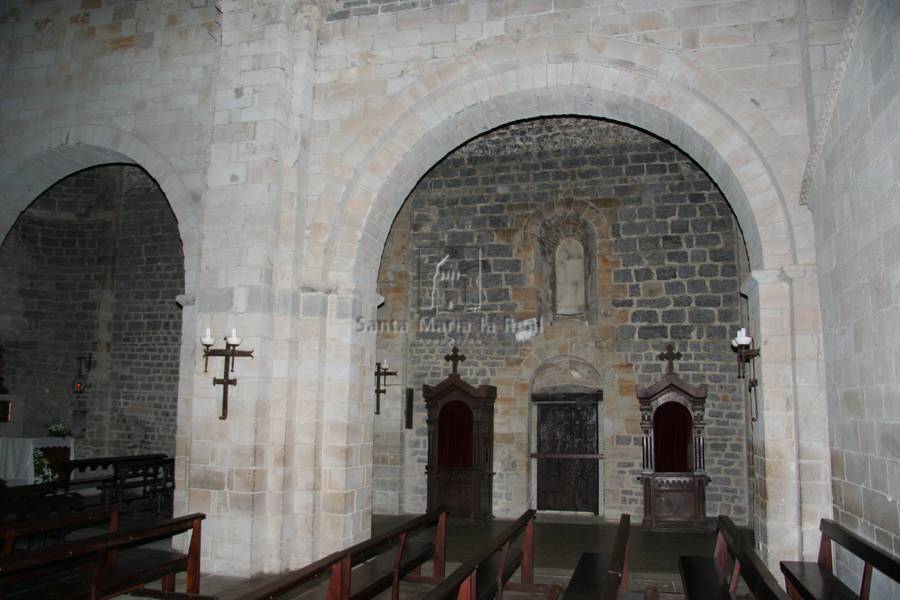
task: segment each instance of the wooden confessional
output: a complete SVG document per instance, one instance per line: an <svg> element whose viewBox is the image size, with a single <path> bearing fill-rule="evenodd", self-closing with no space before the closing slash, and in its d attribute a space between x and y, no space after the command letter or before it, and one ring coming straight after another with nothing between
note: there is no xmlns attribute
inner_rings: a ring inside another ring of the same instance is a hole
<svg viewBox="0 0 900 600"><path fill-rule="evenodd" d="M452 515L485 520L492 520L493 440L493 424L496 387L487 385L473 386L463 381L457 371L457 363L465 359L454 346L453 353L444 358L453 362L453 373L435 386L423 385L423 395L426 403L428 432L427 497L428 511L444 505Z"/></svg>
<svg viewBox="0 0 900 600"><path fill-rule="evenodd" d="M705 385L693 386L678 377L674 372L673 361L682 357L670 343L659 359L668 361L667 371L658 382L647 388L639 388L637 394L641 416L642 439L642 473L640 477L644 496L644 510L643 527L650 529L705 529L706 523L705 488L710 480L705 471L704 430L704 418L707 389Z"/></svg>

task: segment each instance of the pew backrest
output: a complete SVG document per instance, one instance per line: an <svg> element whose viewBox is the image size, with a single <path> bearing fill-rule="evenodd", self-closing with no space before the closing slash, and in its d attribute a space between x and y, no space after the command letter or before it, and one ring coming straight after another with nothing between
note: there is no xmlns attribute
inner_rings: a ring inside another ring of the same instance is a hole
<svg viewBox="0 0 900 600"><path fill-rule="evenodd" d="M453 598L460 600L481 600L487 598L502 597L504 587L512 591L539 592L550 598L556 598L561 588L557 585L534 584L534 561L535 521L536 510L525 511L520 517L474 551L471 557L432 590L422 597L427 600L441 600ZM517 583L509 580L519 568L522 581Z"/></svg>
<svg viewBox="0 0 900 600"><path fill-rule="evenodd" d="M620 517L619 524L611 553L607 579L602 593L601 600L615 600L618 596L619 591L627 591L628 569L628 563L627 559L630 528L630 515L623 513Z"/></svg>
<svg viewBox="0 0 900 600"><path fill-rule="evenodd" d="M149 454L113 456L69 460L62 465L62 471L63 475L60 483L68 490L72 487L92 487L103 481L107 481L113 477L118 466L133 462L164 459L166 455L162 453L153 453ZM92 476L82 477L76 477L77 473L87 474L91 472Z"/></svg>
<svg viewBox="0 0 900 600"><path fill-rule="evenodd" d="M119 515L116 509L105 508L97 510L79 512L47 518L41 518L0 525L0 539L3 543L2 555L8 555L13 553L17 541L23 538L50 535L56 533L66 534L70 531L105 525L108 533L117 532Z"/></svg>
<svg viewBox="0 0 900 600"><path fill-rule="evenodd" d="M323 580L330 574L327 597L331 600L342 600L371 597L389 587L399 590L399 580L403 575L429 558L433 559L433 575L442 579L444 574L447 512L442 506L419 517L414 518L371 539L324 557L297 571L286 574L271 582L240 597L240 600L266 600L279 597L318 580ZM368 561L377 562L381 556L389 556L388 566L380 565L367 573L368 577L364 581L359 570L353 568L364 566ZM427 537L428 530L433 528L434 532L429 542L413 553L407 551L410 540L420 535Z"/></svg>
<svg viewBox="0 0 900 600"><path fill-rule="evenodd" d="M87 597L110 597L142 586L155 580L182 571L187 571L187 593L199 594L201 523L205 515L196 513L156 523L143 529L126 532L116 532L65 543L37 550L12 554L0 558L0 596L8 586L28 582L37 582L38 587L44 580L53 581L49 575L71 571L73 567L89 565L92 572L89 581L78 580L88 590L72 589L73 596L85 591ZM188 554L184 555L176 552L156 551L156 556L166 555L162 562L157 558L149 564L134 566L117 575L116 561L126 551L158 541L170 538L189 531L191 535Z"/></svg>
<svg viewBox="0 0 900 600"><path fill-rule="evenodd" d="M728 574L728 568L724 560L725 553L721 552L718 540L723 540L727 547L727 553L731 558L733 564L731 580L731 592L735 591L738 575L743 580L749 590L753 593L755 600L788 600L787 596L783 591L775 578L747 541L744 536L728 516L720 515L718 519L718 526L719 536L717 541L716 560L723 572Z"/></svg>

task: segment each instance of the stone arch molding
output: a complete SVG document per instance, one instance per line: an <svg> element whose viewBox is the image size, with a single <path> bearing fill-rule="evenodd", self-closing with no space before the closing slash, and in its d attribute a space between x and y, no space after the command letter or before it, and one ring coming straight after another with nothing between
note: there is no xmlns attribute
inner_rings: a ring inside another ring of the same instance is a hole
<svg viewBox="0 0 900 600"><path fill-rule="evenodd" d="M111 127L87 125L57 129L40 134L9 139L0 153L0 232L0 244L4 240L20 215L35 198L58 181L77 171L104 164L117 163L134 164L145 169L161 188L175 214L183 247L185 262L185 293L194 293L199 269L199 217L191 193L170 164L153 148L124 131Z"/></svg>
<svg viewBox="0 0 900 600"><path fill-rule="evenodd" d="M685 151L706 170L728 198L745 237L753 268L775 269L798 262L795 229L807 226L786 201L782 185L770 164L795 159L764 114L745 97L732 90L724 79L676 56L651 47L602 36L555 36L529 39L489 47L439 67L389 99L380 110L380 119L367 119L354 135L331 148L324 163L330 165L312 231L313 243L307 259L307 278L346 288L374 289L374 278L386 236L396 213L420 177L446 154L474 136L512 121L541 116L576 115L607 118L642 128L669 141Z"/></svg>

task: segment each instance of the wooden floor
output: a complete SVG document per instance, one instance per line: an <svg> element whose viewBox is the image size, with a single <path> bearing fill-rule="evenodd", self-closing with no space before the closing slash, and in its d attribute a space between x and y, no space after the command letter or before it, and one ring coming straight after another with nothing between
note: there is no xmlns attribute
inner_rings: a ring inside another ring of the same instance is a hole
<svg viewBox="0 0 900 600"><path fill-rule="evenodd" d="M539 513L536 523L536 579L541 582L566 584L582 552L609 552L615 536L616 525L591 517L566 517ZM644 532L639 526L632 526L629 538L629 564L631 572L628 589L641 590L652 584L662 591L680 591L677 561L679 555L712 556L716 536L712 530L707 533ZM452 518L449 520L447 548L448 572L463 561L467 553L507 525L509 521L496 520L487 524ZM204 575L201 580L201 593L216 595L222 600L232 600L272 578L267 576L252 581L218 575ZM375 516L373 520L373 535L387 530L410 517ZM429 587L403 584L403 600L417 598ZM505 594L509 599L519 595ZM381 596L390 599L390 592Z"/></svg>

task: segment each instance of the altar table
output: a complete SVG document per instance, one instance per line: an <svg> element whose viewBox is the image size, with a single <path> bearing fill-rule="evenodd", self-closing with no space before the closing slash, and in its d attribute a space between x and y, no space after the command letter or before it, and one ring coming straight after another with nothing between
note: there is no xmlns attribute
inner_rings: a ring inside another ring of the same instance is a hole
<svg viewBox="0 0 900 600"><path fill-rule="evenodd" d="M74 439L70 437L63 438L57 437L5 437L0 439L0 478L6 481L8 486L17 485L29 485L33 483L35 478L33 460L33 452L35 448L56 447L68 447L70 459L74 458Z"/></svg>

